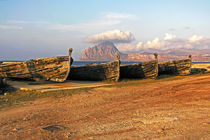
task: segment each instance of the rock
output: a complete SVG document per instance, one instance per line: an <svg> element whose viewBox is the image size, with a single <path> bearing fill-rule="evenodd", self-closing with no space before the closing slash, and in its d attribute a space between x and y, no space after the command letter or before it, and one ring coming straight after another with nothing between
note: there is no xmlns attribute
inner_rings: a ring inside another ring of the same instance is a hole
<svg viewBox="0 0 210 140"><path fill-rule="evenodd" d="M61 131L69 128L62 125L51 125L46 127L45 127L42 129L47 130L51 132L57 131Z"/></svg>
<svg viewBox="0 0 210 140"><path fill-rule="evenodd" d="M120 55L122 59L126 59L127 58L127 54L124 54L120 52L112 42L108 41L101 43L91 48L89 48L83 51L83 56L82 54L81 60L94 60L101 61L116 60L116 56L119 55Z"/></svg>
<svg viewBox="0 0 210 140"><path fill-rule="evenodd" d="M192 68L191 70L191 74L200 74L198 73L202 74L205 74L207 70L208 69L202 68Z"/></svg>
<svg viewBox="0 0 210 140"><path fill-rule="evenodd" d="M28 119L25 117L24 116L23 121L26 121Z"/></svg>

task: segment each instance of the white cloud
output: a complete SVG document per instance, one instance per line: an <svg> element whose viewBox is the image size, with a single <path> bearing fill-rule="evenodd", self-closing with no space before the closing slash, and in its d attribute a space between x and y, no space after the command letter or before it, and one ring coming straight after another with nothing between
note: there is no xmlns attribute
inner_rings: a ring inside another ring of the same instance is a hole
<svg viewBox="0 0 210 140"><path fill-rule="evenodd" d="M171 40L176 38L176 35L171 34L167 33L166 32L164 39L165 40Z"/></svg>
<svg viewBox="0 0 210 140"><path fill-rule="evenodd" d="M202 36L195 35L190 38L189 39L190 42L195 42L200 41L206 39Z"/></svg>
<svg viewBox="0 0 210 140"><path fill-rule="evenodd" d="M86 39L86 42L95 43L106 41L111 41L115 43L128 43L134 40L135 40L135 39L131 32L125 32L118 30L111 30L113 31L109 31L94 35L91 36Z"/></svg>
<svg viewBox="0 0 210 140"><path fill-rule="evenodd" d="M11 30L19 30L23 29L23 28L19 26L5 25L0 25L0 29Z"/></svg>
<svg viewBox="0 0 210 140"><path fill-rule="evenodd" d="M95 20L90 21L85 23L73 24L57 24L51 25L49 29L61 31L77 31L84 32L99 31L110 30L110 28L115 28L121 24L122 22L127 21L139 19L134 15L129 14L111 13L103 13L102 15Z"/></svg>
<svg viewBox="0 0 210 140"><path fill-rule="evenodd" d="M136 50L136 46L132 44L128 43L124 43L126 44L117 44L117 48L121 51L124 52L131 51L135 51Z"/></svg>
<svg viewBox="0 0 210 140"><path fill-rule="evenodd" d="M119 25L123 22L126 21L138 20L137 16L131 14L123 13L125 14L120 13L108 12L106 13L102 13L98 15L100 16L95 19L91 20L90 20L87 22L75 24L69 24L55 23L51 23L47 21L40 21L14 20L8 20L7 23L13 25L18 25L18 26L13 26L15 29L15 27L18 29L19 25L27 26L32 26L39 25L39 27L43 27L43 29L47 29L61 31L76 31L84 33L90 33L113 29L120 26ZM0 27L3 28L8 28L6 27Z"/></svg>
<svg viewBox="0 0 210 140"><path fill-rule="evenodd" d="M138 42L136 46L137 51L138 50L142 48L143 44L143 42Z"/></svg>
<svg viewBox="0 0 210 140"><path fill-rule="evenodd" d="M104 27L105 28L108 26L112 26L116 25L120 23L120 21L116 20L110 20L108 21L96 21L88 23L74 24L56 24L51 26L50 29L54 30L67 31L77 31L86 32L88 30L102 28Z"/></svg>
<svg viewBox="0 0 210 140"><path fill-rule="evenodd" d="M160 41L160 39L158 38L156 38L152 41L146 41L148 42L143 45L143 49L164 49L165 43L164 41Z"/></svg>
<svg viewBox="0 0 210 140"><path fill-rule="evenodd" d="M188 39L177 39L175 35L167 34L166 32L164 39L160 40L160 39L156 37L154 40L145 42L146 43L140 42L139 41L135 47L131 46L130 47L126 46L124 49L122 45L120 48L121 50L134 51L138 51L152 49L164 50L173 49L210 49L210 38L195 35L191 37Z"/></svg>
<svg viewBox="0 0 210 140"><path fill-rule="evenodd" d="M139 18L136 16L131 14L127 14L115 13L106 13L104 16L105 18L110 19L115 19L128 20L128 19L131 20L136 20Z"/></svg>
<svg viewBox="0 0 210 140"><path fill-rule="evenodd" d="M27 21L23 20L25 21L21 20L8 20L10 21L6 21L10 24L49 24L49 22L45 21Z"/></svg>

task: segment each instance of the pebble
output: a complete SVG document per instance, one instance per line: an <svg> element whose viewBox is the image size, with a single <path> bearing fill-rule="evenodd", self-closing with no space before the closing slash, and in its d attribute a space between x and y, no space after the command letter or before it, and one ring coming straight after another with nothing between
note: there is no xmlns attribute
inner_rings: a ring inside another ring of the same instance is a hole
<svg viewBox="0 0 210 140"><path fill-rule="evenodd" d="M26 121L27 119L28 118L24 117L23 120Z"/></svg>

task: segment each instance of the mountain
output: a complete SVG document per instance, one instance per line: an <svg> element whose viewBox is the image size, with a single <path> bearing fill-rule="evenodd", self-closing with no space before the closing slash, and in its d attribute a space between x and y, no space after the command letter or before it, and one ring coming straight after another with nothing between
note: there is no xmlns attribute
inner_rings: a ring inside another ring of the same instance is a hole
<svg viewBox="0 0 210 140"><path fill-rule="evenodd" d="M128 60L126 61L147 61L153 59L154 59L153 53L155 52L158 53L158 57L159 61L165 61L172 60L183 59L188 58L189 55L192 55L192 61L195 62L210 62L210 50L208 49L189 49L173 49L163 50L153 49L149 49L147 50L143 50L136 52L127 52L128 54ZM126 53L125 51L124 53Z"/></svg>
<svg viewBox="0 0 210 140"><path fill-rule="evenodd" d="M125 61L144 61L153 60L154 58L154 53L158 53L158 57L159 61L163 61L179 59L183 59L188 58L189 55L191 54L194 62L210 62L210 50L208 49L204 50L203 48L202 50L196 49L172 49L164 50L152 49L142 50L134 52L123 52L125 53L120 52L112 42L108 41L106 41L94 46L95 47L89 48L83 51L83 56L82 54L81 60L85 60L102 61L107 61L114 60L116 59L116 55L120 55L121 56L120 60Z"/></svg>
<svg viewBox="0 0 210 140"><path fill-rule="evenodd" d="M91 48L89 48L83 51L83 56L82 54L81 60L93 60L102 61L115 60L117 55L120 55L121 57L121 59L127 59L127 54L124 54L119 51L113 43L109 41L104 41L106 42L103 42Z"/></svg>

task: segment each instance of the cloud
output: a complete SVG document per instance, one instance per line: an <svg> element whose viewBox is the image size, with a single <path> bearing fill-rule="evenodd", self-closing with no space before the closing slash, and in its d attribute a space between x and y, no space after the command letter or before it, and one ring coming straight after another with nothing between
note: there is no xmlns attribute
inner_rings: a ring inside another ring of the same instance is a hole
<svg viewBox="0 0 210 140"><path fill-rule="evenodd" d="M105 41L111 41L115 43L129 43L134 40L135 40L135 39L131 32L125 32L118 30L111 30L113 31L109 31L94 35L91 36L86 39L86 42L95 43L97 43Z"/></svg>
<svg viewBox="0 0 210 140"><path fill-rule="evenodd" d="M128 20L128 19L132 20L136 20L139 18L136 16L131 14L127 14L115 13L107 13L103 16L107 19L115 19Z"/></svg>
<svg viewBox="0 0 210 140"><path fill-rule="evenodd" d="M117 48L122 52L135 51L136 51L136 46L134 44L126 43L124 44L117 44Z"/></svg>
<svg viewBox="0 0 210 140"><path fill-rule="evenodd" d="M19 30L23 29L23 28L19 26L5 25L0 25L0 29L11 30Z"/></svg>
<svg viewBox="0 0 210 140"><path fill-rule="evenodd" d="M33 27L38 25L39 27L43 27L43 29L53 30L60 31L75 31L85 33L89 32L88 33L96 31L108 30L113 29L120 25L121 23L138 19L137 16L131 14L125 13L124 14L120 13L109 12L107 13L101 13L96 19L90 20L87 22L80 23L76 24L67 24L57 23L53 23L46 21L40 21L14 20L8 20L7 23L13 25L17 25L26 26L28 27L33 26Z"/></svg>
<svg viewBox="0 0 210 140"><path fill-rule="evenodd" d="M196 35L193 35L193 36L189 38L186 44L186 46L193 48L202 49L210 49L210 38L205 37Z"/></svg>
<svg viewBox="0 0 210 140"><path fill-rule="evenodd" d="M165 40L171 40L176 38L176 35L171 34L167 33L166 32L164 39Z"/></svg>
<svg viewBox="0 0 210 140"><path fill-rule="evenodd" d="M186 26L185 25L184 30L191 30L192 28L188 26Z"/></svg>
<svg viewBox="0 0 210 140"><path fill-rule="evenodd" d="M100 28L104 28L102 27L106 28L108 26L112 26L116 25L120 23L120 21L116 20L110 20L105 22L103 21L96 21L88 23L72 24L56 24L51 26L50 29L54 30L67 31L77 31L86 32L88 30Z"/></svg>
<svg viewBox="0 0 210 140"><path fill-rule="evenodd" d="M142 46L143 49L163 49L163 46L165 46L165 42L164 41L160 41L160 39L158 38L153 39L155 40L149 41L148 41L143 45ZM140 47L139 48L140 50Z"/></svg>
<svg viewBox="0 0 210 140"><path fill-rule="evenodd" d="M142 48L143 44L143 42L138 42L136 46L136 50L140 50L138 49Z"/></svg>
<svg viewBox="0 0 210 140"><path fill-rule="evenodd" d="M119 25L125 21L127 22L128 21L137 20L138 18L134 15L130 14L126 14L116 13L108 12L110 13L104 13L99 16L96 20L92 20L88 22L84 23L74 24L54 24L49 27L49 29L53 30L64 31L76 31L85 32L105 30L115 27L119 26Z"/></svg>
<svg viewBox="0 0 210 140"><path fill-rule="evenodd" d="M176 31L176 29L174 28L170 28L169 31L172 32Z"/></svg>
<svg viewBox="0 0 210 140"><path fill-rule="evenodd" d="M8 20L10 21L6 21L10 24L49 24L49 22L45 21L32 21L18 20Z"/></svg>
<svg viewBox="0 0 210 140"><path fill-rule="evenodd" d="M124 49L122 45L120 48L120 50L126 51L124 50L131 51L143 51L151 49L165 50L172 49L206 49L210 49L210 38L205 37L196 35L194 35L188 39L184 39L176 38L176 36L171 34L166 33L164 38L162 40L156 37L154 40L145 42L138 42L135 47L133 46L129 46L131 47L126 46Z"/></svg>
<svg viewBox="0 0 210 140"><path fill-rule="evenodd" d="M202 36L194 35L190 38L189 37L189 41L192 42L196 42L206 39Z"/></svg>

